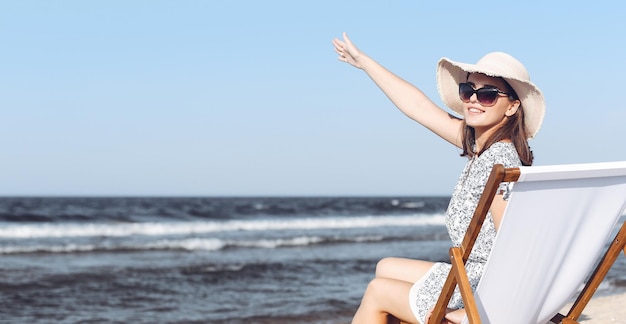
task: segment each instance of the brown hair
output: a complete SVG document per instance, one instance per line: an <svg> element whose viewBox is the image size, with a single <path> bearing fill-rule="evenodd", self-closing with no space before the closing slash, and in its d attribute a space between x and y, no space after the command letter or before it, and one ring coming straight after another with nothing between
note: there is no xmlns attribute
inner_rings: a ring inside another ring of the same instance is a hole
<svg viewBox="0 0 626 324"><path fill-rule="evenodd" d="M514 145L523 165L528 166L532 165L533 159L533 154L528 143L528 133L525 126L524 119L524 113L523 106L520 104L515 114L508 117L506 123L495 132L486 142L480 152L474 152L473 148L475 144L475 132L473 128L469 126L463 120L463 136L462 140L463 146L463 151L461 156L466 156L470 158L476 155L480 155L494 143L507 139L511 140ZM519 100L517 95L511 86L503 79L506 86L508 95L508 99L512 101Z"/></svg>

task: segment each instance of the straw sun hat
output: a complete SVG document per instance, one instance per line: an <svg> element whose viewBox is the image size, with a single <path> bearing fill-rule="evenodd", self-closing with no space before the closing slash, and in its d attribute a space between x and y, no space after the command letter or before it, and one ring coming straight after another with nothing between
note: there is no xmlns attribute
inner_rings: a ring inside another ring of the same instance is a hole
<svg viewBox="0 0 626 324"><path fill-rule="evenodd" d="M525 115L525 124L530 138L534 137L540 128L545 114L545 103L543 95L539 88L531 82L528 72L520 62L508 54L501 52L492 52L481 58L476 64L472 64L456 62L444 57L438 62L437 75L438 89L443 102L454 111L463 115L463 103L459 97L459 83L466 82L468 73L480 73L494 77L501 77L508 82L517 94Z"/></svg>

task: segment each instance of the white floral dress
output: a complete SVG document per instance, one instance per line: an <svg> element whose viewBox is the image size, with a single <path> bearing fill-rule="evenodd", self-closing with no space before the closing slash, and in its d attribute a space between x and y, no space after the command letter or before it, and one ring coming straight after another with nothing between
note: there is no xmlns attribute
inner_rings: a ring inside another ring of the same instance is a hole
<svg viewBox="0 0 626 324"><path fill-rule="evenodd" d="M521 162L513 144L506 142L496 142L479 156L475 156L467 162L456 185L446 212L445 222L453 245L460 246L494 164L501 164L508 168L521 166ZM425 323L426 316L436 303L451 268L449 263L437 262L425 276L413 285L410 292L410 303L413 313L421 323ZM466 270L473 290L475 290L483 273L484 267L491 250L496 233L494 223L489 212L466 264ZM463 308L462 298L457 288L450 301L448 307L456 309ZM508 198L512 184L504 183L499 186L498 193Z"/></svg>

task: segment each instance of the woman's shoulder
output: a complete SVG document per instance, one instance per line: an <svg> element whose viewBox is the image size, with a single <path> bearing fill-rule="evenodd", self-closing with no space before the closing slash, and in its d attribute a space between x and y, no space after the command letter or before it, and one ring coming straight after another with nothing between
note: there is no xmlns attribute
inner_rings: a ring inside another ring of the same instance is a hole
<svg viewBox="0 0 626 324"><path fill-rule="evenodd" d="M501 141L493 144L482 154L488 160L493 164L501 164L507 167L516 167L521 166L521 161L513 142Z"/></svg>

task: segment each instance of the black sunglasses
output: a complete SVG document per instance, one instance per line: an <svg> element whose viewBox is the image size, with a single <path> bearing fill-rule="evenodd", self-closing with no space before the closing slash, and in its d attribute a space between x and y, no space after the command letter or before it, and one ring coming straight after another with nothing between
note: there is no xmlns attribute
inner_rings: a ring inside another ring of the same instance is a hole
<svg viewBox="0 0 626 324"><path fill-rule="evenodd" d="M485 107L494 106L498 98L501 94L508 96L508 93L502 91L496 88L489 87L485 87L478 89L474 89L471 84L467 83L459 83L459 96L461 100L465 102L469 102L471 97L475 93L480 104Z"/></svg>

